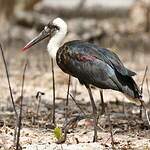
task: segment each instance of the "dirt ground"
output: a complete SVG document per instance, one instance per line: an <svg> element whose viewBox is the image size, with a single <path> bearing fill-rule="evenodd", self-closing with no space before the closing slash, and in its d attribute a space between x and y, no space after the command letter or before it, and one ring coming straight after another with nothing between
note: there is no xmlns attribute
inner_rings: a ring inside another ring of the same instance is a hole
<svg viewBox="0 0 150 150"><path fill-rule="evenodd" d="M65 144L59 145L54 143L57 141L54 135L54 129L52 128L50 123L52 118L52 93L53 95L52 82L51 65L46 46L38 46L27 52L21 52L20 48L26 43L24 42L17 45L13 43L8 48L6 44L3 45L8 66L11 84L17 109L19 112L19 100L21 88L22 75L26 59L28 59L28 64L25 79L23 107L23 113L21 135L20 141L23 149L62 149L66 150L71 149L90 149L88 150L97 149L112 149L109 123L107 114L101 115L99 119L98 139L98 143L92 143L93 131L93 124L92 119L86 118L78 122L75 128L69 129ZM104 90L104 100L106 104L106 109L110 114L110 118L113 129L112 129L115 147L115 148L124 150L133 149L146 150L150 149L150 133L149 126L144 113L142 119L139 118L139 107L129 102L125 96L118 92L110 90ZM1 58L0 60L0 133L0 149L4 150L10 148L13 143L15 119L7 83L4 66ZM134 78L139 86L142 81L146 65L150 65L150 52L141 50L140 43L137 41L137 48L139 44L139 49L134 53L127 48L126 50L116 50L116 52L127 67L136 72L137 74ZM64 107L67 94L68 76L59 69L55 63L56 95L56 120L57 126L62 127L64 123ZM86 114L91 114L92 111L87 91L85 87L79 84L78 80L71 78L71 86L70 93L75 96L76 101L82 108ZM82 115L81 111L70 97L69 100L69 111L68 120L77 115ZM93 88L92 90L98 109L101 110L99 89ZM149 109L150 102L146 83L145 81L143 89L143 98ZM45 92L41 97L40 107L36 98L37 91ZM147 80L149 81L150 72L148 70L147 75Z"/></svg>

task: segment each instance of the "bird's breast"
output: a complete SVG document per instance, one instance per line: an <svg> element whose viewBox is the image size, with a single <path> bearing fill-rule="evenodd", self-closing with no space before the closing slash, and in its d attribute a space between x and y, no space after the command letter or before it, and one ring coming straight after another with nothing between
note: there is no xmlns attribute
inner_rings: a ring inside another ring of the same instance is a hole
<svg viewBox="0 0 150 150"><path fill-rule="evenodd" d="M58 64L67 64L69 60L69 52L68 47L64 45L65 46L60 47L57 53L56 59Z"/></svg>
<svg viewBox="0 0 150 150"><path fill-rule="evenodd" d="M56 58L57 63L60 68L65 72L70 74L68 71L67 66L69 63L71 56L70 58L69 49L65 44L64 46L60 47L57 53Z"/></svg>

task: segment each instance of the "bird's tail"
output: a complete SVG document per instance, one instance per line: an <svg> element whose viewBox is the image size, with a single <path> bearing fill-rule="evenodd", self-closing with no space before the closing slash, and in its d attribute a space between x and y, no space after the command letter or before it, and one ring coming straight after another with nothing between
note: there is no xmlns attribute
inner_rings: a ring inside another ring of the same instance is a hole
<svg viewBox="0 0 150 150"><path fill-rule="evenodd" d="M135 82L132 77L128 76L126 79L127 83L126 81L127 85L125 86L128 87L124 89L124 93L130 100L138 105L142 106L144 108L147 120L149 125L150 125L150 121L149 116L147 111L147 107L142 99L142 95L141 90L140 90Z"/></svg>
<svg viewBox="0 0 150 150"><path fill-rule="evenodd" d="M135 82L132 77L129 76L124 79L125 80L124 83L126 83L122 90L123 90L123 92L129 100L135 103L140 105L141 103L142 98L142 94L139 88Z"/></svg>

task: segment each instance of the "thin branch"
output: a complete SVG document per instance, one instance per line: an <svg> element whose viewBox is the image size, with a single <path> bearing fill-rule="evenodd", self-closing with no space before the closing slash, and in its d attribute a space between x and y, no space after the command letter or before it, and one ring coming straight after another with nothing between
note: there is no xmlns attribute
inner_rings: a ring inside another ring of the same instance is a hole
<svg viewBox="0 0 150 150"><path fill-rule="evenodd" d="M20 148L20 143L19 145L20 141L20 132L21 128L22 114L22 108L23 100L24 88L25 74L27 66L27 62L26 62L23 73L22 80L21 94L20 99L20 109L18 121L17 125L18 129L17 134L16 149L17 150L21 149Z"/></svg>
<svg viewBox="0 0 150 150"><path fill-rule="evenodd" d="M81 107L76 101L74 97L70 94L69 94L72 99L77 106L84 115L86 115L86 114Z"/></svg>
<svg viewBox="0 0 150 150"><path fill-rule="evenodd" d="M150 121L147 109L145 107L145 111L146 117L149 125L150 127Z"/></svg>
<svg viewBox="0 0 150 150"><path fill-rule="evenodd" d="M57 100L64 100L62 101L66 100L66 98L60 97L56 97ZM71 100L73 98L68 98L68 100ZM78 100L76 99L76 101L80 101L78 98ZM73 95L72 93L72 97L74 97ZM69 93L69 95L70 95L70 94ZM74 99L75 99L75 98L74 98Z"/></svg>
<svg viewBox="0 0 150 150"><path fill-rule="evenodd" d="M36 99L38 100L37 111L36 110L36 115L38 118L38 114L40 106L41 100L41 96L45 94L46 93L44 93L40 91L38 91L36 95Z"/></svg>
<svg viewBox="0 0 150 150"><path fill-rule="evenodd" d="M143 87L146 75L148 70L148 66L146 66L143 78L141 85L141 95L143 92Z"/></svg>
<svg viewBox="0 0 150 150"><path fill-rule="evenodd" d="M55 95L55 79L54 66L53 58L51 58L51 68L52 70L51 69L52 73L53 89L53 104L52 117L52 122L55 126L55 106L56 108L55 103L55 98L56 100Z"/></svg>
<svg viewBox="0 0 150 150"><path fill-rule="evenodd" d="M141 106L144 108L146 117L149 125L150 127L150 121L147 109L144 101L141 100L140 103L141 101ZM145 72L142 83L141 92L143 90L143 86L144 80L145 79L148 68L148 66L146 66ZM148 94L150 93L149 91L148 80L146 77L146 82L147 86Z"/></svg>
<svg viewBox="0 0 150 150"><path fill-rule="evenodd" d="M68 130L71 128L74 128L77 124L77 122L83 119L84 119L85 116L76 116L74 117L67 122L65 124L62 129L63 129L64 133L64 135L62 139L58 141L57 140L57 144L61 144L65 142L67 137Z"/></svg>
<svg viewBox="0 0 150 150"><path fill-rule="evenodd" d="M148 66L146 66L143 78L141 85L141 89L140 90L142 95L143 91L143 87L146 76L148 70ZM141 102L140 111L139 117L142 118L142 104Z"/></svg>
<svg viewBox="0 0 150 150"><path fill-rule="evenodd" d="M110 135L111 139L112 149L114 150L115 148L114 143L113 130L112 124L110 118L110 113L108 113L108 118L110 130L110 133L111 137Z"/></svg>
<svg viewBox="0 0 150 150"><path fill-rule="evenodd" d="M144 101L141 100L140 103L141 101L141 107L142 105L145 111L146 118L148 122L148 123L150 127L150 121L147 109L145 104Z"/></svg>
<svg viewBox="0 0 150 150"><path fill-rule="evenodd" d="M106 140L105 144L110 140L111 136L111 134L107 140ZM117 129L113 131L113 134L114 136L117 131Z"/></svg>
<svg viewBox="0 0 150 150"><path fill-rule="evenodd" d="M149 100L148 102L150 102L150 96L149 83L147 77L146 79L147 91L148 92Z"/></svg>
<svg viewBox="0 0 150 150"><path fill-rule="evenodd" d="M18 113L17 113L14 101L12 90L10 82L8 70L7 65L4 54L3 49L1 44L0 42L0 47L3 60L5 68L7 78L9 90L12 103L15 114L17 120L18 118Z"/></svg>

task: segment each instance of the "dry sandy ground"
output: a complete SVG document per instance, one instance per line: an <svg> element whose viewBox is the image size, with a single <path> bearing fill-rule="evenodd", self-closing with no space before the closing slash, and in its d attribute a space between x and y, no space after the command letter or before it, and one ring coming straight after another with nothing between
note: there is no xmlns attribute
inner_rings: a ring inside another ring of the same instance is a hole
<svg viewBox="0 0 150 150"><path fill-rule="evenodd" d="M20 50L13 50L10 48L5 52L10 74L10 79L16 104L18 109L18 105L17 100L20 94L22 75L25 59L29 59L26 75L24 91L23 114L23 124L21 132L21 139L20 139L23 149L34 149L38 150L47 149L51 149L60 150L58 149L68 150L72 149L77 150L112 149L110 136L108 119L107 115L100 116L99 123L100 128L98 132L98 143L92 143L93 129L91 119L85 119L78 122L78 126L74 129L70 129L67 138L66 143L61 145L55 144L56 140L54 136L53 130L48 126L51 119L52 101L52 79L50 63L48 53L44 50L35 49L25 53L20 52ZM143 112L143 121L138 118L139 108L131 103L120 93L109 90L105 90L104 93L104 100L107 104L107 109L109 109L114 135L115 145L116 149L137 149L146 150L150 149L150 131ZM15 120L8 88L4 67L1 58L0 61L0 108L0 149L7 149L11 146L13 141L14 125ZM68 77L55 65L56 83L56 121L58 126L62 127L64 120L64 108L67 89ZM139 85L141 84L144 72L145 66L150 64L150 54L145 54L141 52L137 52L133 59L130 51L116 51L127 67L137 72L135 79ZM79 84L77 80L73 79L72 78L71 91L72 95L76 86L77 87L76 100L81 106L86 113L90 113L91 109L88 94L85 88ZM82 114L70 97L69 102L69 119L72 116ZM35 117L38 105L38 100L35 98L37 91L41 91L45 93L42 97L40 105L38 117ZM93 94L98 107L100 103L99 89L93 89ZM144 101L148 103L149 99L145 82L144 85L143 93L144 97ZM149 79L150 72L148 72L147 77Z"/></svg>

